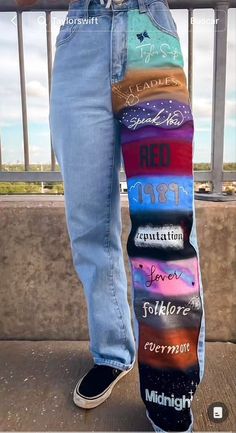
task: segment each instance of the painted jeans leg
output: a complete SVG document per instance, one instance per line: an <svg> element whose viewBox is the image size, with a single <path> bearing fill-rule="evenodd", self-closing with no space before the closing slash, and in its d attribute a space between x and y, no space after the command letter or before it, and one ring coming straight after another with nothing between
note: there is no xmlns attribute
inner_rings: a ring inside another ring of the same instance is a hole
<svg viewBox="0 0 236 433"><path fill-rule="evenodd" d="M113 84L113 104L115 113L121 124L121 143L128 186L129 207L132 227L128 239L127 248L132 271L134 312L137 321L136 332L141 395L146 407L147 415L156 431L192 431L193 420L191 406L192 399L203 376L204 364L204 323L203 294L199 262L199 254L196 236L193 172L193 143L194 125L183 65L183 58L175 24L166 1L156 1L145 14L137 10L129 10L127 26L127 68L123 80Z"/></svg>

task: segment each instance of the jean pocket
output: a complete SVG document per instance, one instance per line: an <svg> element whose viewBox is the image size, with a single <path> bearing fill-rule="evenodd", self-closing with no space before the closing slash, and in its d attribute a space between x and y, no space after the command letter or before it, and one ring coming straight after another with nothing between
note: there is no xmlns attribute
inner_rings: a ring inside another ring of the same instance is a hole
<svg viewBox="0 0 236 433"><path fill-rule="evenodd" d="M179 39L178 33L177 30L177 26L175 22L171 12L169 8L167 0L153 0L147 7L147 14L154 25L157 29L170 35L175 37L175 38Z"/></svg>
<svg viewBox="0 0 236 433"><path fill-rule="evenodd" d="M79 25L76 23L67 23L62 25L61 26L59 32L57 36L55 45L57 47L70 41L76 34L79 30Z"/></svg>

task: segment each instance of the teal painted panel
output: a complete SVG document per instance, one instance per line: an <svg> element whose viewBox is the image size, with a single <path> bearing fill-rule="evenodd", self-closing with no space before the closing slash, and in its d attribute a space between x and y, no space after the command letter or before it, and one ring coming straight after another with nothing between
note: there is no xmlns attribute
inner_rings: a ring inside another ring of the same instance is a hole
<svg viewBox="0 0 236 433"><path fill-rule="evenodd" d="M179 39L159 29L154 25L148 15L145 13L140 14L138 10L130 10L128 13L128 40L127 65L128 69L146 69L156 67L183 67L184 65L183 57Z"/></svg>

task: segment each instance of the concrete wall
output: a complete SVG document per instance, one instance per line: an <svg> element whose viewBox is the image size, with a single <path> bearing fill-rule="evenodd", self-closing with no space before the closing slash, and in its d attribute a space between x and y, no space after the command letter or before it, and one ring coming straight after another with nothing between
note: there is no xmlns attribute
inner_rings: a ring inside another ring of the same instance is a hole
<svg viewBox="0 0 236 433"><path fill-rule="evenodd" d="M30 339L87 340L88 336L85 302L82 287L73 267L69 241L66 225L63 197L37 197L17 196L7 197L1 196L0 202L0 339ZM236 292L236 202L219 203L196 201L197 224L203 282L205 291L206 331L207 340L226 341L236 341L236 310L235 306ZM130 298L130 277L126 251L126 241L130 226L127 199L122 201L123 233L123 241L127 273L129 278L129 300Z"/></svg>

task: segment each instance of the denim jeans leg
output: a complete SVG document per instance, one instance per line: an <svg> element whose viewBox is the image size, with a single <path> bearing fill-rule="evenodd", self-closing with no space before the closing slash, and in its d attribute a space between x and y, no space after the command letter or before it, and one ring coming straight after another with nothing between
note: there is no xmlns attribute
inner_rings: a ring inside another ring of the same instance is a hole
<svg viewBox="0 0 236 433"><path fill-rule="evenodd" d="M53 147L60 166L64 184L66 219L72 252L74 267L83 285L87 305L91 352L95 363L115 366L123 370L127 369L133 364L135 356L135 346L131 323L131 317L127 297L127 285L121 241L121 220L119 182L120 160L120 148L115 138L115 125L111 102L111 86L109 78L110 64L110 37L111 19L109 15L99 16L95 32L93 23L84 26L80 24L76 30L65 28L69 35L59 33L53 69L50 105L50 123ZM76 2L74 14L82 15L86 11L80 9L80 5Z"/></svg>

